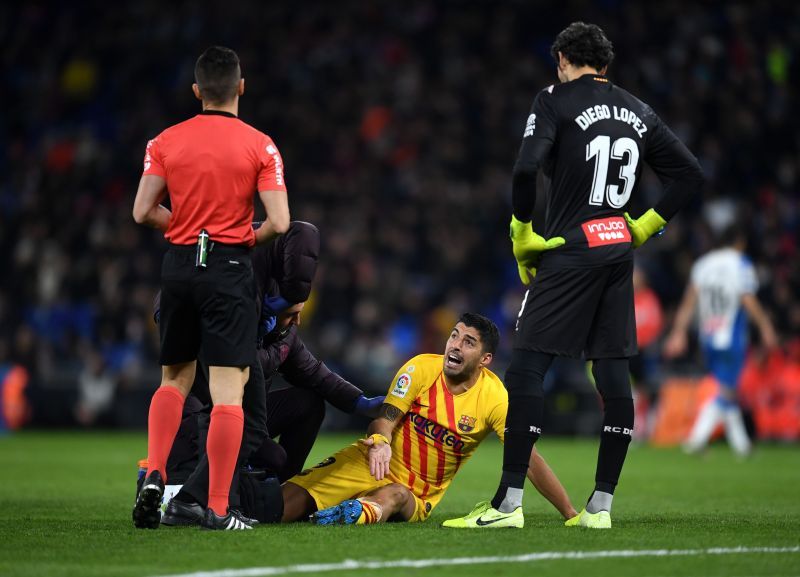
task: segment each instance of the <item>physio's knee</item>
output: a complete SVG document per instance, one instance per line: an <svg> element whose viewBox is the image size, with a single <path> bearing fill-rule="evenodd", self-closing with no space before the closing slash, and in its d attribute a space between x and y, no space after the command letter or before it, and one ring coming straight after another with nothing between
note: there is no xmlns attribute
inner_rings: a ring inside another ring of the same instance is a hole
<svg viewBox="0 0 800 577"><path fill-rule="evenodd" d="M267 470L280 477L286 467L287 461L287 454L284 448L270 438L266 438L261 445L250 457L250 463L255 467Z"/></svg>

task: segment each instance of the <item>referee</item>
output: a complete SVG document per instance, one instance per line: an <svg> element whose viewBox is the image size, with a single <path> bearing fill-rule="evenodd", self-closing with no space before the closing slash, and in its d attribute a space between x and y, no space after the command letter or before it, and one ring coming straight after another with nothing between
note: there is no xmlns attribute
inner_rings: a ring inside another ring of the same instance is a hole
<svg viewBox="0 0 800 577"><path fill-rule="evenodd" d="M637 353L632 284L633 250L662 228L701 187L704 180L698 162L649 106L615 85L604 75L614 56L612 45L598 26L575 21L558 35L551 49L561 83L542 90L535 98L524 130L521 148L513 171L511 237L521 279L525 285L536 275L524 298L518 318L514 348L505 380L509 395L502 478L492 502L477 508L464 520L467 527L485 527L505 519L504 526L523 526L522 495L532 444L540 437L543 413L543 379L555 355L592 360L594 380L603 399L604 415L593 491L584 510L565 524L596 528L611 528L611 501L623 466L634 425L628 359ZM660 201L636 220L624 213L640 179L643 161L651 167L665 187ZM531 222L540 170L544 175L546 207L542 238L533 231Z"/></svg>
<svg viewBox="0 0 800 577"><path fill-rule="evenodd" d="M162 263L160 330L162 381L151 402L148 421L148 471L132 514L137 528L157 528L160 522L159 508L166 480L166 462L181 421L182 407L195 379L197 354L201 354L209 366L209 388L213 405L207 440L209 468L209 502L202 526L208 529L248 529L252 527L228 510L228 496L242 438L243 424L242 398L249 368L256 360L257 306L250 248L270 241L289 229L289 211L281 156L271 138L238 119L238 103L245 86L236 52L216 45L207 49L196 61L193 93L202 103L202 113L165 130L147 144L143 173L134 203L133 214L135 222L161 230L170 244ZM267 212L267 221L254 232L251 225L254 216L253 195L256 190ZM159 203L169 194L172 212Z"/></svg>

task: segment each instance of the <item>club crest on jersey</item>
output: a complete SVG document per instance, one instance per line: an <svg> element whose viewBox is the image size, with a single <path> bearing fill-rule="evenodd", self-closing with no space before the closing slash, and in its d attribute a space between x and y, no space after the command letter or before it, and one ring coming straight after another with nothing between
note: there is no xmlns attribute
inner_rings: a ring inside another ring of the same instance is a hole
<svg viewBox="0 0 800 577"><path fill-rule="evenodd" d="M467 415L461 415L460 419L457 425L459 430L462 432L467 433L471 432L475 427L477 419L475 417L471 417Z"/></svg>
<svg viewBox="0 0 800 577"><path fill-rule="evenodd" d="M391 392L392 395L401 398L405 397L409 389L411 382L411 376L407 373L402 373L398 378Z"/></svg>

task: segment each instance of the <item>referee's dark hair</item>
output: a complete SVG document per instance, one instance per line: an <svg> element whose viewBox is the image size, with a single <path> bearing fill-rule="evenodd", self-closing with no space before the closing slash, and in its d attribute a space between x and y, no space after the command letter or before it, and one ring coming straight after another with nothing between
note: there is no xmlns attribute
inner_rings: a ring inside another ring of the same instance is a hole
<svg viewBox="0 0 800 577"><path fill-rule="evenodd" d="M577 67L584 66L589 66L599 71L606 67L612 62L614 57L613 46L599 26L582 22L573 22L569 26L559 33L551 47L551 55L558 63L560 51L572 65Z"/></svg>
<svg viewBox="0 0 800 577"><path fill-rule="evenodd" d="M480 334L483 352L494 354L499 343L499 331L495 323L486 317L480 314L467 312L462 314L457 322L463 323L465 326L475 328Z"/></svg>
<svg viewBox="0 0 800 577"><path fill-rule="evenodd" d="M197 60L195 67L195 80L198 85L204 100L217 104L222 104L230 101L236 96L241 76L240 62L237 53L229 48L218 46L211 46L203 52Z"/></svg>

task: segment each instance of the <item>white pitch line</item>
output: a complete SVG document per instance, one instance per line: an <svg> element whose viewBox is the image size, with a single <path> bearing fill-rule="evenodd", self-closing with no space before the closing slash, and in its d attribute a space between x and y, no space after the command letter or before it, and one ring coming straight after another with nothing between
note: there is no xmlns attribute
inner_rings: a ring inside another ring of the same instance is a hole
<svg viewBox="0 0 800 577"><path fill-rule="evenodd" d="M576 560L614 558L657 557L715 555L759 554L800 553L800 546L793 547L739 547L731 548L634 550L586 551L562 551L540 552L508 556L462 557L458 558L406 559L383 561L367 561L347 560L337 563L303 564L278 567L258 567L239 569L227 569L177 574L162 577L266 577L293 574L331 572L345 570L360 570L398 568L419 568L462 565L504 563L524 563L549 560Z"/></svg>

